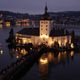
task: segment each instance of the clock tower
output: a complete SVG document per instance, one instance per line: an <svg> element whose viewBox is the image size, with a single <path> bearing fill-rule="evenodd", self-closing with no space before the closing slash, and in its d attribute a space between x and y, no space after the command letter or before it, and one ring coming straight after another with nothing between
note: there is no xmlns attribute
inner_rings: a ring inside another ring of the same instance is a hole
<svg viewBox="0 0 80 80"><path fill-rule="evenodd" d="M40 34L41 42L44 43L48 43L48 40L50 33L52 25L52 19L51 21L50 17L48 13L48 9L46 4L45 9L45 11L40 21Z"/></svg>

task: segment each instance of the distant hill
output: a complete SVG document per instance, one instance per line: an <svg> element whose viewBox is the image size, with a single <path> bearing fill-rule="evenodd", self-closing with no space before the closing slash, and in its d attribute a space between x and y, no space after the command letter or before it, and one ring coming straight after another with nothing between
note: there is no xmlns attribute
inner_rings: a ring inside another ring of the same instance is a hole
<svg viewBox="0 0 80 80"><path fill-rule="evenodd" d="M17 19L24 18L29 18L29 14L28 13L22 14L24 13L16 13L8 11L0 11L0 14L2 14L2 17L7 18L13 17L14 19L19 18Z"/></svg>
<svg viewBox="0 0 80 80"><path fill-rule="evenodd" d="M80 16L80 11L66 11L62 12L49 12L49 14L53 15L51 14L55 15L53 14L60 16L67 16L72 17L73 16L77 17Z"/></svg>
<svg viewBox="0 0 80 80"><path fill-rule="evenodd" d="M23 19L27 18L39 20L42 14L36 15L31 15L27 13L18 13L7 11L0 11L0 16L2 13L2 18L10 18L19 19ZM52 18L59 17L80 17L80 11L65 11L63 12L49 12L49 14ZM1 15L0 17L1 19Z"/></svg>

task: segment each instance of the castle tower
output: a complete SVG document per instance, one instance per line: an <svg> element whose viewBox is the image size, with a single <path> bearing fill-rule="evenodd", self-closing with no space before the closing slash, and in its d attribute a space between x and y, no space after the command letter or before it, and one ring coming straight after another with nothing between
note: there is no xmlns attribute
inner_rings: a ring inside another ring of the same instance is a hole
<svg viewBox="0 0 80 80"><path fill-rule="evenodd" d="M48 39L50 34L52 24L52 20L51 20L49 15L47 11L48 11L47 4L45 7L45 11L40 21L40 37L43 43L46 43L44 42L48 43Z"/></svg>

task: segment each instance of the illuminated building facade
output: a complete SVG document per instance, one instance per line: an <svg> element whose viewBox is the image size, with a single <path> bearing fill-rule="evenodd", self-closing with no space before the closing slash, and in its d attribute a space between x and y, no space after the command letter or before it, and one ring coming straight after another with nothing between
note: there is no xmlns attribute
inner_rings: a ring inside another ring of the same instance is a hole
<svg viewBox="0 0 80 80"><path fill-rule="evenodd" d="M0 28L6 27L8 27L6 28L11 27L11 21L9 20L5 20L1 19L0 22Z"/></svg>
<svg viewBox="0 0 80 80"><path fill-rule="evenodd" d="M0 28L2 28L3 24L3 20L1 18L0 20Z"/></svg>
<svg viewBox="0 0 80 80"><path fill-rule="evenodd" d="M11 22L9 21L5 21L5 25L6 27L10 27L11 26Z"/></svg>
<svg viewBox="0 0 80 80"><path fill-rule="evenodd" d="M16 42L20 44L24 44L31 43L34 45L38 45L43 44L50 46L55 44L56 41L58 43L60 47L64 46L68 46L66 45L71 44L71 35L70 34L65 32L64 29L58 30L60 29L56 29L53 25L53 21L50 17L47 11L48 9L47 10L47 6L46 4L45 11L45 12L41 18L40 22L40 26L38 29L37 27L33 28L25 28L20 31L16 33Z"/></svg>
<svg viewBox="0 0 80 80"><path fill-rule="evenodd" d="M24 26L22 27L30 26L30 20L28 19L20 19L16 20L16 26Z"/></svg>

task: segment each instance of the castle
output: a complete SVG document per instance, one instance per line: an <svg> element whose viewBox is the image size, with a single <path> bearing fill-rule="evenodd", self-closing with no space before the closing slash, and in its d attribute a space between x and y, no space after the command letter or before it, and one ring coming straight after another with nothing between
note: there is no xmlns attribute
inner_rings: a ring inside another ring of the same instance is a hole
<svg viewBox="0 0 80 80"><path fill-rule="evenodd" d="M48 9L46 4L45 8L45 11L40 20L40 24L39 27L34 27L36 28L32 27L34 28L29 27L31 28L24 28L18 32L16 34L16 42L20 44L24 44L31 43L34 45L38 45L43 44L50 46L55 44L56 41L58 43L60 47L65 46L67 46L69 43L71 45L72 44L71 41L71 35L68 33L63 29L59 30L61 29L56 29L53 25L53 21L50 17L48 13Z"/></svg>

